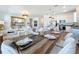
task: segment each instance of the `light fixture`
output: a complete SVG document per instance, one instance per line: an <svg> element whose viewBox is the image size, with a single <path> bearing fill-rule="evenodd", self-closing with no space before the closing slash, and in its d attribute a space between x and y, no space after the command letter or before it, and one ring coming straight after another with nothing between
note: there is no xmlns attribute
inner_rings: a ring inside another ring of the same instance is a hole
<svg viewBox="0 0 79 59"><path fill-rule="evenodd" d="M31 13L27 10L22 10L21 12L22 16L29 16L30 14Z"/></svg>
<svg viewBox="0 0 79 59"><path fill-rule="evenodd" d="M67 12L66 6L65 5L61 8L63 8L63 12Z"/></svg>
<svg viewBox="0 0 79 59"><path fill-rule="evenodd" d="M50 19L54 19L54 17L52 16L49 17Z"/></svg>
<svg viewBox="0 0 79 59"><path fill-rule="evenodd" d="M54 19L54 17L55 11L54 13L55 9L52 10L50 7L49 12L50 16L49 17L50 19Z"/></svg>

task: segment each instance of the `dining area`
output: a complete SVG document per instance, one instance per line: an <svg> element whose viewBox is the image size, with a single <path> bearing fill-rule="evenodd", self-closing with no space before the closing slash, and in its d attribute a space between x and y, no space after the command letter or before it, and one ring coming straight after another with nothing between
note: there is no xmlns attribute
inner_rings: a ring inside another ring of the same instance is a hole
<svg viewBox="0 0 79 59"><path fill-rule="evenodd" d="M53 6L54 5L48 6L33 6L29 5L31 6L25 5L26 6L21 6L17 5L19 6L3 6L2 8L6 7L7 8L8 8L7 10L12 9L7 7L12 7L16 12L17 10L17 13L10 13L8 12L7 16L5 13L4 16L1 18L4 20L0 20L0 54L78 54L79 52L79 27L76 17L76 7L75 5L73 6L68 5L70 6L61 5L63 6ZM47 12L46 10L48 10L48 14L43 12ZM56 9L53 13L51 12L55 9ZM64 10L67 10L65 13ZM42 11L39 10L42 9ZM29 9L24 9L27 8ZM57 10L60 9L59 11ZM61 9L59 8L61 7ZM16 7L18 8L15 8Z"/></svg>
<svg viewBox="0 0 79 59"><path fill-rule="evenodd" d="M1 46L1 50L2 54L75 54L76 52L76 42L74 38L73 37L73 33L67 32L65 30L63 31L64 30L59 31L54 31L50 30L46 31L45 32L43 31L38 32L38 33L39 34L34 34L37 33L37 32L31 33L27 35L23 34L25 35L21 35L9 34L11 35L8 34L3 36L2 40L3 38L3 41Z"/></svg>

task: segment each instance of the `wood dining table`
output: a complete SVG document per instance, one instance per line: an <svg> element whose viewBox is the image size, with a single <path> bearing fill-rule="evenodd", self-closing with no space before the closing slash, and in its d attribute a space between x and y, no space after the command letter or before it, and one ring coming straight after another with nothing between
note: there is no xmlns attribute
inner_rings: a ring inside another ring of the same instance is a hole
<svg viewBox="0 0 79 59"><path fill-rule="evenodd" d="M59 39L60 35L55 35L55 37L57 38L53 39L44 38L44 40L46 40L45 44L40 47L41 48L35 49L37 50L33 53L38 54L45 54L50 52L50 51L54 46L58 39Z"/></svg>
<svg viewBox="0 0 79 59"><path fill-rule="evenodd" d="M54 47L56 42L60 39L62 39L60 38L64 39L64 37L67 33L66 32L62 33L57 33L59 34L55 33L57 34L50 32L52 33L47 33L53 35L57 38L53 39L49 39L45 37L43 37L43 39L37 43L26 49L21 52L24 54L46 54L50 52L53 47ZM39 37L38 36L38 38L39 38Z"/></svg>
<svg viewBox="0 0 79 59"><path fill-rule="evenodd" d="M18 35L13 35L12 37L11 35L4 36L3 39L5 40L5 39L13 39L14 41L17 41L17 40L22 39L22 36L24 38L28 37L34 40L34 44L31 44L29 47L25 48L24 49L20 50L22 54L46 54L46 53L49 53L51 50L54 47L56 42L60 39L62 38L63 39L66 34L66 32L61 33L61 32L58 32L56 33L54 31L51 31L44 34L44 35L32 35L31 33L30 35L21 35L21 36L18 36ZM51 35L54 35L56 37L55 39L48 39L48 38L44 37L45 34L51 34ZM20 46L19 49L20 49ZM64 35L65 34L65 35ZM63 37L63 38L62 37Z"/></svg>
<svg viewBox="0 0 79 59"><path fill-rule="evenodd" d="M62 40L64 40L64 38L67 33L67 32L60 33L56 32L51 32L51 35L53 35L57 38L52 40L47 39L47 42L41 47L37 49L34 53L37 54L48 54L55 45L57 41L61 39Z"/></svg>

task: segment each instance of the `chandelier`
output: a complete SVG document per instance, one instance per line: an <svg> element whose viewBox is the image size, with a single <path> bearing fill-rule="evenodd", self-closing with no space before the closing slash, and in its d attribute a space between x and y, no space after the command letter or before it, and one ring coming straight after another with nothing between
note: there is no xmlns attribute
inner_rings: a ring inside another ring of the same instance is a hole
<svg viewBox="0 0 79 59"><path fill-rule="evenodd" d="M22 10L21 12L22 16L29 16L30 14L31 13L27 10Z"/></svg>

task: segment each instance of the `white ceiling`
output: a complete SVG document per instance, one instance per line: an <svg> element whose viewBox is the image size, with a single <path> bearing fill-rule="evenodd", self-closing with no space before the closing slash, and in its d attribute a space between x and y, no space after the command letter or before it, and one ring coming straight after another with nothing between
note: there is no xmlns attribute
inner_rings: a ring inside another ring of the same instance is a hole
<svg viewBox="0 0 79 59"><path fill-rule="evenodd" d="M61 5L0 5L0 15L10 14L13 15L20 15L22 10L28 10L31 14L33 16L39 15L52 14L52 15L55 14L60 14L61 13L74 11L76 9L76 5L65 5L67 6Z"/></svg>

